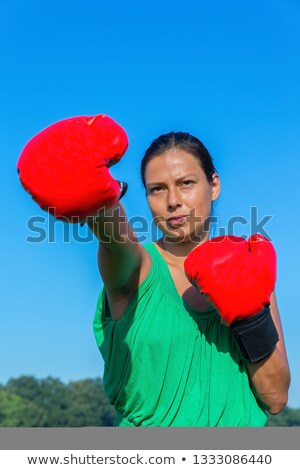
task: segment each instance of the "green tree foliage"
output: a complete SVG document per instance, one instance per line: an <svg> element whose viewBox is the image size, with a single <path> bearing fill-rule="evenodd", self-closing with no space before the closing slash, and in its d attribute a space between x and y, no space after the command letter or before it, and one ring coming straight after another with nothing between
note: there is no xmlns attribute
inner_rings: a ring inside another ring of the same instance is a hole
<svg viewBox="0 0 300 470"><path fill-rule="evenodd" d="M115 416L114 408L109 404L107 399L100 379L95 380L88 379L69 383L68 390L72 405L70 409L71 413L71 418L68 426L84 426L88 420L89 426L111 426Z"/></svg>
<svg viewBox="0 0 300 470"><path fill-rule="evenodd" d="M114 409L108 402L100 379L88 379L64 384L58 379L50 377L39 380L31 376L24 376L11 380L0 388L0 427L71 427L94 426L112 426L115 413Z"/></svg>
<svg viewBox="0 0 300 470"><path fill-rule="evenodd" d="M287 406L280 413L276 415L270 415L268 421L267 426L287 426L289 427L300 426L300 409L294 409Z"/></svg>
<svg viewBox="0 0 300 470"><path fill-rule="evenodd" d="M112 426L115 415L115 411L106 398L101 379L89 379L71 382L64 384L58 379L50 377L39 380L31 376L21 376L21 377L9 380L6 385L0 385L0 427L63 427L102 426ZM300 409L294 409L287 407L277 415L269 415L267 426L300 426Z"/></svg>
<svg viewBox="0 0 300 470"><path fill-rule="evenodd" d="M41 413L37 406L32 402L26 401L16 394L7 392L6 390L0 390L0 427L33 427L38 426L41 418Z"/></svg>

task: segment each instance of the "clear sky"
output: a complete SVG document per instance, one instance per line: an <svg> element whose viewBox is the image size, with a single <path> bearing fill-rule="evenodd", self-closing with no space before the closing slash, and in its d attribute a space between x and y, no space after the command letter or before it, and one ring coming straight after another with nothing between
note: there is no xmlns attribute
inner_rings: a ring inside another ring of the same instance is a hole
<svg viewBox="0 0 300 470"><path fill-rule="evenodd" d="M26 373L41 378L51 375L65 381L102 376L103 364L93 336L92 323L97 297L102 284L96 265L97 240L88 239L85 227L80 231L81 243L72 236L68 243L63 240L64 223L58 222L47 228L51 218L36 205L20 186L16 170L18 157L26 142L40 130L58 120L78 115L108 114L120 123L128 133L130 146L122 162L112 169L114 177L129 182L129 190L123 201L129 216L150 217L139 174L139 163L144 151L153 139L162 133L173 130L188 131L198 136L210 150L222 181L222 193L215 210L219 220L217 229L228 229L228 222L233 216L243 217L245 224L236 224L230 233L250 235L255 228L255 216L260 221L270 216L264 228L273 241L278 255L278 277L276 289L292 374L289 406L300 407L300 359L299 346L300 318L297 301L299 285L299 246L300 102L300 3L296 0L207 1L197 0L50 0L4 0L0 3L1 93L0 133L1 157L1 275L0 384ZM46 239L39 243L29 243L26 238L33 235L26 223L33 216L45 216ZM54 233L54 241L48 236Z"/></svg>

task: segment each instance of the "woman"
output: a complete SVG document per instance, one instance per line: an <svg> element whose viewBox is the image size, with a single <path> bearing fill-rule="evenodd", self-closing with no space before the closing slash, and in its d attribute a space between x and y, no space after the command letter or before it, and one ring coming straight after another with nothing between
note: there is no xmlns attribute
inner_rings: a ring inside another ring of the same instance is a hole
<svg viewBox="0 0 300 470"><path fill-rule="evenodd" d="M250 364L243 360L230 328L223 324L217 311L187 278L184 267L186 256L209 239L209 218L213 204L220 194L220 181L208 151L200 141L191 135L179 132L166 134L155 140L146 152L142 162L141 171L148 202L153 218L163 235L158 241L141 246L127 220L121 201L103 216L89 220L89 225L99 240L98 263L104 286L99 298L94 323L95 336L105 363L103 382L107 395L117 411L116 426L264 426L267 418L266 410L275 415L286 405L290 377L279 313L273 291L270 301L270 310L279 338L274 350L263 359Z"/></svg>
<svg viewBox="0 0 300 470"><path fill-rule="evenodd" d="M87 222L99 240L98 263L104 286L99 298L94 323L95 336L105 362L104 385L108 397L117 410L116 426L263 426L266 422L266 410L275 415L286 405L290 378L280 319L274 292L276 273L276 257L271 243L258 235L251 236L248 241L231 237L215 238L209 242L209 221L213 203L219 197L220 181L208 151L198 139L186 133L170 133L157 138L146 152L142 162L142 177L153 219L163 234L161 240L141 246L128 222L123 205L119 201L126 187L113 179L108 168L122 157L127 149L128 141L125 131L107 115L74 117L55 123L42 131L29 141L22 151L17 167L22 185L42 209L67 222Z"/></svg>

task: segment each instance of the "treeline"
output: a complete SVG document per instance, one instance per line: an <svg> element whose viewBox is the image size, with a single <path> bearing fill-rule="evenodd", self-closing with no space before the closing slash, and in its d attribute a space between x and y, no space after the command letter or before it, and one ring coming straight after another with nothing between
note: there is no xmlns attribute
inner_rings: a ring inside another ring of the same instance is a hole
<svg viewBox="0 0 300 470"><path fill-rule="evenodd" d="M43 379L37 379L32 376L21 376L21 377L9 380L6 385L0 385L0 427L59 427L112 426L115 415L115 410L108 402L100 379L89 379L70 382L66 384L55 378L50 377ZM268 418L268 426L300 426L300 409L294 409L287 407L279 414Z"/></svg>
<svg viewBox="0 0 300 470"><path fill-rule="evenodd" d="M287 426L289 427L300 426L300 408L294 409L287 406L277 415L270 415L268 421L268 426Z"/></svg>
<svg viewBox="0 0 300 470"><path fill-rule="evenodd" d="M21 377L9 380L6 385L0 385L0 427L71 427L94 426L112 426L115 414L114 408L108 402L100 379L89 379L71 382L66 384L55 378L50 377L40 380L30 376L21 376Z"/></svg>

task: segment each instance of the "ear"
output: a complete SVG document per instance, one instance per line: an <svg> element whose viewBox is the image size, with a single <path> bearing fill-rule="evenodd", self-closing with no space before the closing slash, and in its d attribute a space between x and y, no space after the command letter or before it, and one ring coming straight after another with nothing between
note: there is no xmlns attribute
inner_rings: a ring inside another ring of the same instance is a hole
<svg viewBox="0 0 300 470"><path fill-rule="evenodd" d="M212 175L212 184L211 182L212 188L212 201L215 201L219 196L221 189L219 174L215 173Z"/></svg>

